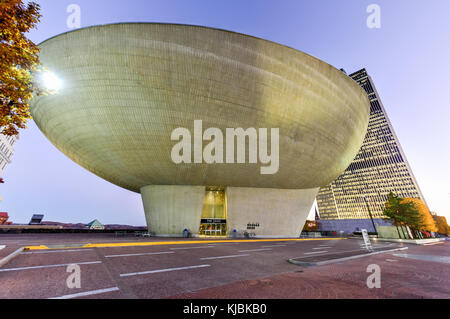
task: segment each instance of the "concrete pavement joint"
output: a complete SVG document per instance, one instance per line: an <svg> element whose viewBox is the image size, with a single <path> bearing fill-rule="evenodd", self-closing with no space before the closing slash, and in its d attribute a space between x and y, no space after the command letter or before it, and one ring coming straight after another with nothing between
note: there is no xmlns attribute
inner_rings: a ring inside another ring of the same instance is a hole
<svg viewBox="0 0 450 319"><path fill-rule="evenodd" d="M207 260L220 259L229 258L242 257L249 256L249 254L241 254L239 255L235 255L221 256L211 257L207 257L199 258L202 260Z"/></svg>
<svg viewBox="0 0 450 319"><path fill-rule="evenodd" d="M94 249L90 249L86 248L85 249L81 249L63 250L51 250L37 251L21 252L21 254L36 254L51 253L55 253L72 252L88 251L92 251Z"/></svg>
<svg viewBox="0 0 450 319"><path fill-rule="evenodd" d="M199 268L209 267L212 265L206 264L202 265L200 265L183 267L171 268L155 270L146 271L131 273L120 274L121 277L125 277L139 275L152 274L156 273L165 272L175 271L192 269Z"/></svg>
<svg viewBox="0 0 450 319"><path fill-rule="evenodd" d="M4 269L0 269L0 272L14 271L27 270L34 269L51 268L68 266L73 264L80 265L96 264L103 263L100 261L95 261L91 262L76 262L63 264L49 265L31 266L27 267L23 267Z"/></svg>
<svg viewBox="0 0 450 319"><path fill-rule="evenodd" d="M113 255L109 255L103 257L107 258L122 257L138 256L151 255L171 254L175 253L171 251L169 252L161 252L143 253L139 253L127 254Z"/></svg>
<svg viewBox="0 0 450 319"><path fill-rule="evenodd" d="M74 298L87 296L94 295L111 292L114 291L119 291L119 288L117 287L113 287L111 288L101 289L90 291L82 292L73 294L65 295L57 297L49 298L47 299L70 299Z"/></svg>
<svg viewBox="0 0 450 319"><path fill-rule="evenodd" d="M263 248L259 249L254 249L242 250L237 251L239 252L249 252L264 251L268 251L273 249L270 248Z"/></svg>

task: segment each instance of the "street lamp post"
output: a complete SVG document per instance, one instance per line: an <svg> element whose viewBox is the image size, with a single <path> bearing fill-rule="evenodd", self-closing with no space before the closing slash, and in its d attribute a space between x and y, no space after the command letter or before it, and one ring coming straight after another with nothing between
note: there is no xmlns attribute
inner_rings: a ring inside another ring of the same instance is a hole
<svg viewBox="0 0 450 319"><path fill-rule="evenodd" d="M374 229L375 233L378 235L372 215L369 207L366 195L364 193L363 197L366 204L369 215L370 218Z"/></svg>

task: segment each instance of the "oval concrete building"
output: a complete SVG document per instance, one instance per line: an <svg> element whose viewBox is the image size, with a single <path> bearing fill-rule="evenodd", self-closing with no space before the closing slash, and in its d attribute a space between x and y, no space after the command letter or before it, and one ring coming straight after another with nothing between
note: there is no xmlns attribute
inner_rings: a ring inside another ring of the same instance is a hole
<svg viewBox="0 0 450 319"><path fill-rule="evenodd" d="M59 35L40 44L42 64L64 83L56 94L35 97L31 104L32 115L39 128L56 147L74 161L95 174L119 186L142 194L149 231L158 235L180 236L185 228L194 234L228 236L235 230L239 232L247 231L261 237L295 237L299 235L319 188L328 184L340 175L352 161L360 147L366 132L369 116L369 102L366 94L353 80L327 63L297 50L265 40L233 32L197 26L149 23L123 23L85 28Z"/></svg>

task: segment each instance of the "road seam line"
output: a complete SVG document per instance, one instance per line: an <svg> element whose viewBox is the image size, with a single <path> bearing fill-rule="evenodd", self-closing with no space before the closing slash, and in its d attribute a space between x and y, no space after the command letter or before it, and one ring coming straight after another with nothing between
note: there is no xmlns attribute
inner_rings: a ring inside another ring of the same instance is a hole
<svg viewBox="0 0 450 319"><path fill-rule="evenodd" d="M175 252L154 252L152 253L139 253L127 254L115 255L111 255L103 256L106 258L122 257L135 256L152 255L168 254L172 254Z"/></svg>
<svg viewBox="0 0 450 319"><path fill-rule="evenodd" d="M76 262L64 264L48 265L35 266L23 267L14 268L4 269L0 269L0 272L14 271L27 270L33 269L52 268L61 267L65 266L74 265L81 265L94 264L103 263L100 261L95 261L93 262Z"/></svg>
<svg viewBox="0 0 450 319"><path fill-rule="evenodd" d="M314 254L325 253L329 251L318 251L316 252L308 252L304 253L305 255Z"/></svg>
<svg viewBox="0 0 450 319"><path fill-rule="evenodd" d="M114 291L118 291L121 290L117 287L111 287L113 288L108 288L95 290L77 293L73 294L65 295L57 297L47 298L50 299L69 299L79 297L87 296L105 293Z"/></svg>
<svg viewBox="0 0 450 319"><path fill-rule="evenodd" d="M284 247L288 245L269 245L265 246L260 246L265 248L272 247Z"/></svg>
<svg viewBox="0 0 450 319"><path fill-rule="evenodd" d="M56 253L71 252L88 251L93 251L93 249L88 249L84 248L86 249L82 249L64 250L52 250L46 251L48 250L38 251L31 251L23 252L20 254L35 254L52 253Z"/></svg>
<svg viewBox="0 0 450 319"><path fill-rule="evenodd" d="M182 250L193 249L208 248L212 248L216 246L202 246L200 247L185 247L169 248L172 250Z"/></svg>
<svg viewBox="0 0 450 319"><path fill-rule="evenodd" d="M260 251L264 251L273 250L270 248L263 248L259 249L254 249L244 250L240 250L237 252L251 252Z"/></svg>
<svg viewBox="0 0 450 319"><path fill-rule="evenodd" d="M24 249L24 247L22 247L0 260L0 267L1 267L20 254ZM0 270L1 272L1 268Z"/></svg>
<svg viewBox="0 0 450 319"><path fill-rule="evenodd" d="M183 270L193 269L198 268L209 267L212 265L206 264L202 265L201 265L182 267L172 268L162 269L156 270L146 271L131 273L120 274L120 277L126 277L130 276L141 275L157 273L174 271Z"/></svg>
<svg viewBox="0 0 450 319"><path fill-rule="evenodd" d="M209 257L205 257L199 258L202 260L211 260L216 259L231 258L247 256L249 256L249 254L241 254L239 255L233 255L223 256Z"/></svg>

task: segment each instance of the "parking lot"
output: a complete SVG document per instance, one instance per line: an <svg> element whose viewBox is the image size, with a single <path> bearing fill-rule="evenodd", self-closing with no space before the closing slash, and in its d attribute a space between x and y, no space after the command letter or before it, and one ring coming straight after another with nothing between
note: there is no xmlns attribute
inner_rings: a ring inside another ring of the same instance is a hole
<svg viewBox="0 0 450 319"><path fill-rule="evenodd" d="M330 269L343 266L352 268L362 280L353 284L364 287L368 275L366 271L367 263L376 260L386 265L419 264L419 260L392 256L393 252L342 262L334 265L306 268L288 262L288 259L332 255L338 252L351 254L364 252L363 241L358 239L263 240L224 240L213 242L209 240L191 239L187 241L182 239L146 238L137 239L132 237L116 238L109 236L69 235L28 235L1 235L0 244L7 246L0 251L0 259L7 253L20 246L31 245L48 245L59 248L36 250L26 250L0 268L0 298L197 298L220 297L227 298L265 298L257 293L259 285L265 286L264 279L272 282L272 291L265 297L296 298L296 294L283 296L283 289L288 289L286 285L277 288L277 277L281 283L284 275L297 277L297 291L301 291L302 280L309 285L314 276L331 274ZM422 247L384 242L373 242L374 249L386 249L409 248L397 253L402 253L426 249L438 256L449 255L449 243L427 247ZM430 268L437 267L442 271L441 285L446 293L450 292L449 286L448 263L432 262ZM80 287L70 288L67 282L74 270L69 265L79 265ZM94 243L92 247L82 248L85 243ZM332 294L327 297L339 297L339 294ZM104 246L94 244L111 243ZM415 280L422 280L420 274ZM296 282L292 277L288 282ZM249 281L257 284L248 285ZM256 291L251 292L248 287Z"/></svg>

